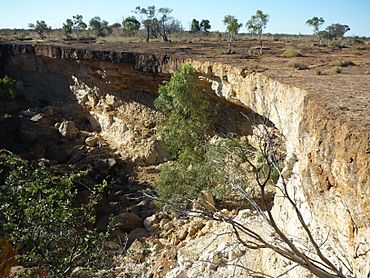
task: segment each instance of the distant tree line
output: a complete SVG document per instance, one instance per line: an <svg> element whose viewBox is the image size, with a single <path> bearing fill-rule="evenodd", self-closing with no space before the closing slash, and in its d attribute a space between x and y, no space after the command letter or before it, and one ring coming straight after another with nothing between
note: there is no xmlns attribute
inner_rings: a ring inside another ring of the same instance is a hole
<svg viewBox="0 0 370 278"><path fill-rule="evenodd" d="M106 21L97 16L91 18L88 25L83 20L83 16L78 14L66 20L62 27L63 33L68 40L72 39L73 32L79 41L81 32L87 30L87 28L95 33L96 37L103 37L109 35L115 29L122 30L126 36L130 36L134 35L141 29L145 31L145 38L148 43L153 38L160 38L165 42L170 41L169 36L171 33L183 31L181 22L171 16L173 10L169 8L156 8L154 5L146 7L137 6L131 15L124 18L121 23L115 23L111 25ZM329 26L324 30L320 30L325 21L322 17L315 16L307 20L306 24L313 27L313 33L321 45L323 39L331 40L342 39L345 33L351 28L347 25L336 23ZM257 36L260 50L260 54L262 54L263 46L263 39L262 34L269 20L269 15L258 9L255 15L252 15L250 19L246 22L245 27L250 34ZM226 15L223 20L228 36L228 47L225 53L229 54L233 53L232 46L242 25L235 16L230 15ZM210 21L207 19L198 20L194 18L191 23L189 32L194 34L199 33L207 35L210 31L211 27ZM45 39L47 34L52 29L43 20L36 21L36 25L32 23L28 26L35 31L41 39Z"/></svg>

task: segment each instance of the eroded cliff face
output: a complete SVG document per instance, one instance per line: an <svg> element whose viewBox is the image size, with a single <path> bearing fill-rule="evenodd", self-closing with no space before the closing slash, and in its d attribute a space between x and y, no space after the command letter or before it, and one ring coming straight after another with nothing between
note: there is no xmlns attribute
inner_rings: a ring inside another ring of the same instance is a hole
<svg viewBox="0 0 370 278"><path fill-rule="evenodd" d="M165 55L107 52L51 46L3 45L1 49L3 70L17 80L20 93L37 101L59 102L76 119L82 115L82 110L92 117L84 116L90 129L99 133L123 157L139 164L155 164L161 162L165 154L160 148L155 130L155 114L153 102L159 84L183 63L191 63L219 97L236 104L250 108L256 113L266 117L279 129L286 139L287 158L284 172L287 178L287 184L317 241L322 244L322 251L334 262L344 261L358 277L366 277L370 270L370 255L369 157L369 122L365 124L343 116L342 111L320 100L320 93L313 93L301 86L296 86L276 80L262 73L246 72L245 68L240 68L210 61L177 60ZM206 256L195 256L193 250L201 250L208 235L204 233L176 247L178 261L173 264L174 269L168 273L169 277L177 277L181 275L198 276L205 271L202 267L196 268L194 262L200 263ZM248 252L246 263L252 268L271 275L279 275L293 266L269 251ZM308 240L301 229L295 213L285 200L277 195L272 211L282 228L293 237L298 237L304 246ZM207 270L210 276L232 275L234 270L226 266ZM306 273L301 269L295 268L285 274L290 277L302 277ZM230 256L229 262L237 262L245 253L239 251L240 256ZM220 226L207 229L210 234L227 228ZM220 245L216 244L209 256L214 257ZM220 238L220 244L233 238ZM237 217L254 217L247 213ZM343 111L351 110L344 105Z"/></svg>

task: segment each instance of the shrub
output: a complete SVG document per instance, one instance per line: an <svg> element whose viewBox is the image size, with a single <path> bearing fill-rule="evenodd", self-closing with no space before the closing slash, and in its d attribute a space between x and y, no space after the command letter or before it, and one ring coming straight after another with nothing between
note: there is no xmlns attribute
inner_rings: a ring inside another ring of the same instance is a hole
<svg viewBox="0 0 370 278"><path fill-rule="evenodd" d="M0 100L10 100L15 98L16 86L16 81L13 79L7 76L3 77L5 78L0 79Z"/></svg>
<svg viewBox="0 0 370 278"><path fill-rule="evenodd" d="M335 60L337 61L333 61L331 64L332 66L343 67L354 66L355 64L350 60Z"/></svg>
<svg viewBox="0 0 370 278"><path fill-rule="evenodd" d="M303 56L299 50L292 49L289 49L285 50L282 54L283 57L299 57Z"/></svg>
<svg viewBox="0 0 370 278"><path fill-rule="evenodd" d="M12 154L3 151L0 156L0 238L5 238L18 249L17 262L26 267L37 267L47 272L50 277L66 277L76 266L91 267L102 267L105 262L103 249L104 239L108 237L106 233L98 233L94 228L95 217L94 208L104 187L104 184L91 188L91 195L88 202L80 206L75 205L73 201L77 195L76 184L86 173L79 173L63 176L55 176L41 164L31 167L27 162Z"/></svg>
<svg viewBox="0 0 370 278"><path fill-rule="evenodd" d="M302 63L295 61L291 61L290 63L289 61L289 66L290 66L296 69L301 70L305 70L309 68L307 64Z"/></svg>
<svg viewBox="0 0 370 278"><path fill-rule="evenodd" d="M207 163L206 154L206 142L208 137L211 132L211 125L212 121L209 109L210 105L202 96L201 88L196 83L195 70L189 65L183 65L172 77L169 82L160 87L159 92L159 96L155 102L155 106L162 113L158 118L158 129L164 145L168 152L172 161L161 167L161 172L156 184L159 194L163 199L170 200L179 204L185 198L195 198L202 190L207 189L213 186L217 178L213 173L211 166Z"/></svg>
<svg viewBox="0 0 370 278"><path fill-rule="evenodd" d="M337 74L342 73L342 69L340 67L336 66L332 68L332 72Z"/></svg>

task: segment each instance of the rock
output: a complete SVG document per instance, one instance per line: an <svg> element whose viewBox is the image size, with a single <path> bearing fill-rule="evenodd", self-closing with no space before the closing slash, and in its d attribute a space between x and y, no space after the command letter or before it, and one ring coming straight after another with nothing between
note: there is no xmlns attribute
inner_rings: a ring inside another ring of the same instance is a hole
<svg viewBox="0 0 370 278"><path fill-rule="evenodd" d="M154 214L144 219L143 223L145 228L149 231L152 232L156 230L158 226L159 222L159 219L158 219L156 214Z"/></svg>
<svg viewBox="0 0 370 278"><path fill-rule="evenodd" d="M44 114L40 113L39 113L35 115L30 118L30 120L34 122L38 122L40 120L44 117Z"/></svg>
<svg viewBox="0 0 370 278"><path fill-rule="evenodd" d="M127 241L127 245L130 246L135 240L140 239L149 235L148 231L144 228L136 228L129 233Z"/></svg>
<svg viewBox="0 0 370 278"><path fill-rule="evenodd" d="M123 231L128 232L129 232L137 228L143 227L142 226L142 219L135 214L134 214L130 212L123 212L116 216L117 224L118 228Z"/></svg>
<svg viewBox="0 0 370 278"><path fill-rule="evenodd" d="M47 106L42 109L42 113L46 114L44 115L53 116L55 114L55 110L53 106L47 105L49 106Z"/></svg>
<svg viewBox="0 0 370 278"><path fill-rule="evenodd" d="M87 137L85 140L85 144L88 146L92 147L96 147L96 146L98 142L98 138L95 136L90 136L91 137Z"/></svg>
<svg viewBox="0 0 370 278"><path fill-rule="evenodd" d="M79 133L79 131L75 125L74 122L70 121L64 121L60 124L59 128L59 132L65 137L69 139L73 139L76 138Z"/></svg>

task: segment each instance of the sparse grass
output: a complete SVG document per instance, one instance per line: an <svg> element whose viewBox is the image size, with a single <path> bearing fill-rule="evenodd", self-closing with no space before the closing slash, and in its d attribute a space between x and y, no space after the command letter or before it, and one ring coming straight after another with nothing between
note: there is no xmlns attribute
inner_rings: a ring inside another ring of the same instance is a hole
<svg viewBox="0 0 370 278"><path fill-rule="evenodd" d="M284 51L281 56L286 57L299 57L303 56L301 52L299 50L293 49L288 49Z"/></svg>
<svg viewBox="0 0 370 278"><path fill-rule="evenodd" d="M354 66L355 64L350 60L335 60L337 61L333 61L330 65L339 67L343 67Z"/></svg>
<svg viewBox="0 0 370 278"><path fill-rule="evenodd" d="M216 48L216 55L219 56L225 54L225 52L222 48L218 48L217 50Z"/></svg>
<svg viewBox="0 0 370 278"><path fill-rule="evenodd" d="M336 66L334 66L331 70L332 73L337 74L342 73L342 69L340 67Z"/></svg>
<svg viewBox="0 0 370 278"><path fill-rule="evenodd" d="M289 66L299 70L305 70L309 68L307 64L296 61L290 61L289 64Z"/></svg>

